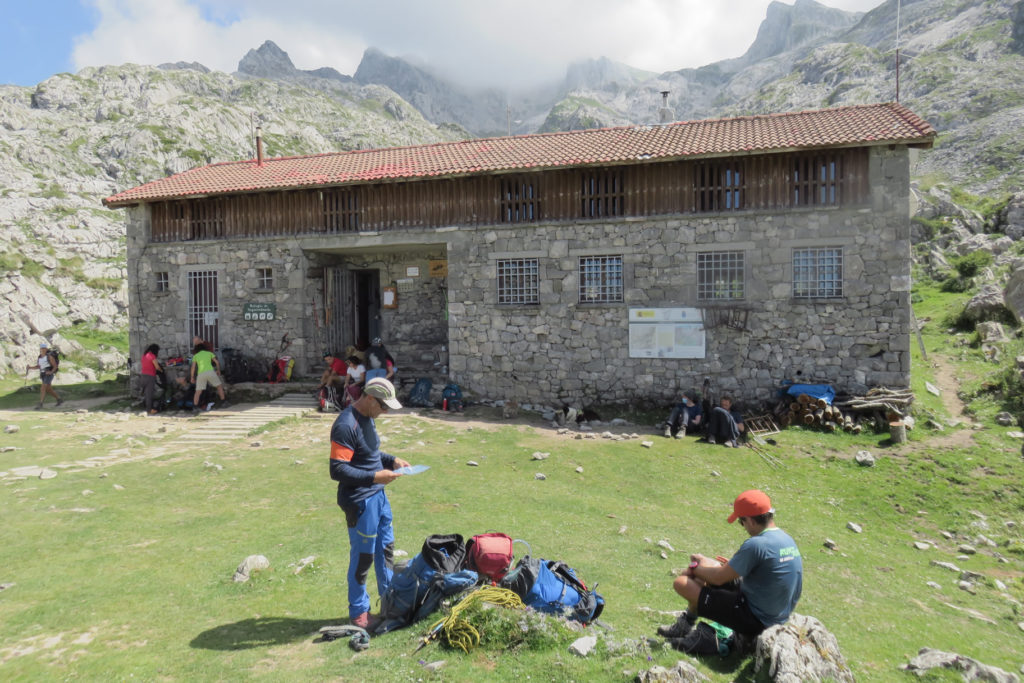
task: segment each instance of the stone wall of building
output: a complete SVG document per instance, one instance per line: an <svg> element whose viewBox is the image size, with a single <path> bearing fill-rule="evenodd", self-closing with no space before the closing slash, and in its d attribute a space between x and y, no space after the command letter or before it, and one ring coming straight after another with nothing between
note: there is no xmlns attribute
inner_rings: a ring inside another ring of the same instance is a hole
<svg viewBox="0 0 1024 683"><path fill-rule="evenodd" d="M451 371L457 382L477 394L547 405L627 402L640 397L665 402L710 377L718 392L730 392L748 403L772 400L781 382L830 383L839 390L861 392L872 386L907 386L909 382L910 287L909 180L906 149L879 149L871 157L872 198L870 206L766 212L745 211L712 215L491 228L450 244ZM707 330L705 359L650 359L629 357L628 308L697 307L697 252L741 250L746 260L745 305L749 310L745 331L721 327ZM793 248L842 247L844 258L844 296L836 299L799 300L792 297ZM578 304L578 258L587 255L622 255L625 284L623 304ZM497 306L496 259L538 257L540 270L540 303L532 306Z"/></svg>

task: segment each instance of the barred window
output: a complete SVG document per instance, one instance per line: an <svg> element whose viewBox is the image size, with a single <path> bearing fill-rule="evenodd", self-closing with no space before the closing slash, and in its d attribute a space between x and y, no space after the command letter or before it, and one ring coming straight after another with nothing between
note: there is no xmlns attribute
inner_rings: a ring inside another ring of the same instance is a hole
<svg viewBox="0 0 1024 683"><path fill-rule="evenodd" d="M541 204L539 182L539 178L535 177L527 178L514 177L500 179L500 222L507 223L535 222L541 220Z"/></svg>
<svg viewBox="0 0 1024 683"><path fill-rule="evenodd" d="M698 162L695 167L696 191L695 210L705 212L730 211L742 208L745 203L746 187L742 161L720 161Z"/></svg>
<svg viewBox="0 0 1024 683"><path fill-rule="evenodd" d="M842 177L842 156L835 154L796 157L794 161L792 180L793 206L821 206L836 205L840 203L840 192Z"/></svg>
<svg viewBox="0 0 1024 683"><path fill-rule="evenodd" d="M581 210L580 217L585 218L596 218L616 216L621 216L625 214L625 194L622 174L621 170L595 170L582 172L581 201Z"/></svg>
<svg viewBox="0 0 1024 683"><path fill-rule="evenodd" d="M579 258L579 303L610 303L623 301L623 261L622 256L587 256Z"/></svg>
<svg viewBox="0 0 1024 683"><path fill-rule="evenodd" d="M164 292L169 291L169 276L168 272L164 271L155 273L155 288L157 292Z"/></svg>
<svg viewBox="0 0 1024 683"><path fill-rule="evenodd" d="M798 298L835 298L843 296L843 253L841 248L807 248L809 249L793 249L793 297Z"/></svg>
<svg viewBox="0 0 1024 683"><path fill-rule="evenodd" d="M257 276L257 289L273 289L273 273L272 268L258 268L256 272Z"/></svg>
<svg viewBox="0 0 1024 683"><path fill-rule="evenodd" d="M359 188L353 188L325 190L320 193L324 230L328 232L355 232L360 230Z"/></svg>
<svg viewBox="0 0 1024 683"><path fill-rule="evenodd" d="M498 304L537 304L539 300L539 261L535 258L524 258L522 259L498 259L497 264L497 276Z"/></svg>
<svg viewBox="0 0 1024 683"><path fill-rule="evenodd" d="M745 295L744 288L745 273L744 262L744 251L717 252L697 253L697 291L699 300L736 300L743 299Z"/></svg>

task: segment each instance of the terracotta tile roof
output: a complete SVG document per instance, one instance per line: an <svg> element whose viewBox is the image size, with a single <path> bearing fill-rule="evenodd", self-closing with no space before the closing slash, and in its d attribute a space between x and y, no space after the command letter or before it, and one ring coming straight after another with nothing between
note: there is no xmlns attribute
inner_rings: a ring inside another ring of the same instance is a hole
<svg viewBox="0 0 1024 683"><path fill-rule="evenodd" d="M799 149L891 144L930 146L937 132L929 124L896 102L788 113L684 122L481 139L413 146L266 159L261 167L253 160L210 164L126 190L103 200L107 206L124 206L141 202L205 195L352 184L380 181L507 172L519 169L535 170L753 153L789 151Z"/></svg>

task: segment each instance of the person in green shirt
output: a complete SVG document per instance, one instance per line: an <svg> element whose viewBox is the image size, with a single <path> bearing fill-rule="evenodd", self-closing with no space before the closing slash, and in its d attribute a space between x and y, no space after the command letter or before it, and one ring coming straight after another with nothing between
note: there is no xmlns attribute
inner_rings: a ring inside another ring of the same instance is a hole
<svg viewBox="0 0 1024 683"><path fill-rule="evenodd" d="M208 385L216 388L221 402L225 401L226 397L223 383L221 379L219 363L215 355L201 344L197 344L194 349L190 370L190 381L195 383L196 389L193 402L196 410L200 408L200 396Z"/></svg>

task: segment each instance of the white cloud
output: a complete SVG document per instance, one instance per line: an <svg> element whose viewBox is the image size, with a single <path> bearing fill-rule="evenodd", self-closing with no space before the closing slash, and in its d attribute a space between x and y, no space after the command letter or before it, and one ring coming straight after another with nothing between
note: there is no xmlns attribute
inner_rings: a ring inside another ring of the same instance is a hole
<svg viewBox="0 0 1024 683"><path fill-rule="evenodd" d="M149 64L194 60L214 69L232 73L243 54L270 39L287 52L297 67L307 69L329 66L349 75L354 74L365 48L373 46L390 55L410 57L460 81L503 87L560 79L570 61L601 56L655 72L698 66L743 54L752 42L771 0L516 0L266 0L91 0L101 17L93 32L77 38L73 53L75 67L130 62ZM862 12L880 4L882 0L826 0L825 5Z"/></svg>

